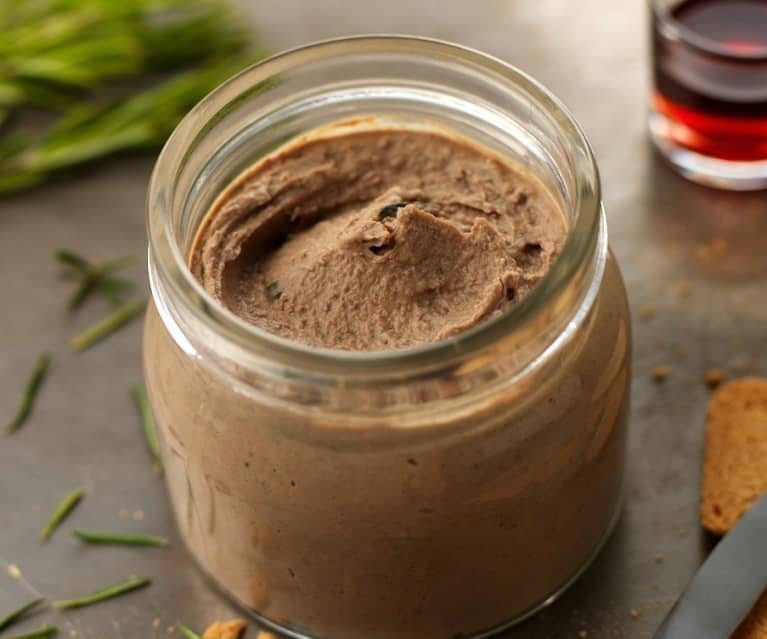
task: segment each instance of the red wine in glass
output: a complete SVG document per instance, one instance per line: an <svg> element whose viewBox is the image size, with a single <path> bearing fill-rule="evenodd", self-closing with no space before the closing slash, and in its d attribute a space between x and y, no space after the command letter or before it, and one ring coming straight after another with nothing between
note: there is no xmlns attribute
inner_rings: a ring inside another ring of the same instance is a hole
<svg viewBox="0 0 767 639"><path fill-rule="evenodd" d="M654 91L652 97L652 110L663 126L652 130L657 142L659 133L669 145L709 158L732 162L767 162L767 0L683 0L679 1L656 1L653 6L653 57Z"/></svg>

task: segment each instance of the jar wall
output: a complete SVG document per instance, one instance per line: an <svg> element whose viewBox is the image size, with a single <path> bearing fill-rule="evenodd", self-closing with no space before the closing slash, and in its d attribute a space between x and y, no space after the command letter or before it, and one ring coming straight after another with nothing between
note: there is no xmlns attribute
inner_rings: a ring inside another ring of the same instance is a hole
<svg viewBox="0 0 767 639"><path fill-rule="evenodd" d="M620 502L629 378L630 330L625 290L615 262L610 255L600 291L588 317L547 368L524 382L529 390L523 402L509 389L457 413L435 400L429 407L433 422L417 427L429 436L412 439L381 415L376 428L340 428L321 407L284 405L264 395L244 393L208 357L188 354L177 345L153 306L147 314L144 349L147 386L163 440L167 482L182 538L205 571L241 602L269 620L302 633L336 639L439 639L478 633L509 622L547 599L582 570L607 534ZM375 430L394 431L383 445Z"/></svg>

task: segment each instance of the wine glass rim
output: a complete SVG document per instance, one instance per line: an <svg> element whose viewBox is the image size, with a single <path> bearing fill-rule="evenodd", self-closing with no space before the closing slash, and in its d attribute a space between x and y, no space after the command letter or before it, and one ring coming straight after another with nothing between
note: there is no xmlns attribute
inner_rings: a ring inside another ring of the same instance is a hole
<svg viewBox="0 0 767 639"><path fill-rule="evenodd" d="M767 62L767 45L756 45L750 49L745 48L740 50L727 46L690 28L673 16L673 9L687 1L671 2L660 0L651 0L651 7L657 21L656 27L665 39L677 40L693 48L706 55L730 61L743 62L755 62L760 63Z"/></svg>

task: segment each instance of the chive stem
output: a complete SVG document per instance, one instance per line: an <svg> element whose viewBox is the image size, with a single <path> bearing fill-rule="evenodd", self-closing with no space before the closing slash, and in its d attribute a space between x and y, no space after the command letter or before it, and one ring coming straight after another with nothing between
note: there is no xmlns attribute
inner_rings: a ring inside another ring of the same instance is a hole
<svg viewBox="0 0 767 639"><path fill-rule="evenodd" d="M281 286L278 281L273 281L265 286L265 295L270 301L278 299L282 294Z"/></svg>
<svg viewBox="0 0 767 639"><path fill-rule="evenodd" d="M52 604L59 609L70 609L83 607L102 602L138 589L148 586L152 581L147 578L132 577L124 581L107 587L94 593L77 598L56 601Z"/></svg>
<svg viewBox="0 0 767 639"><path fill-rule="evenodd" d="M81 529L77 529L73 531L73 535L84 542L93 544L116 545L147 546L167 546L169 543L167 539L159 536L139 534L108 533Z"/></svg>
<svg viewBox="0 0 767 639"><path fill-rule="evenodd" d="M85 300L96 287L97 279L89 273L85 273L80 281L73 291L67 303L68 309L73 310L81 306Z"/></svg>
<svg viewBox="0 0 767 639"><path fill-rule="evenodd" d="M56 260L64 266L69 268L78 281L68 301L67 305L70 310L78 309L93 291L99 291L113 306L119 303L119 291L132 287L133 282L112 276L112 273L126 267L134 261L134 255L124 255L101 262L93 263L75 252L65 249L58 249L55 254Z"/></svg>
<svg viewBox="0 0 767 639"><path fill-rule="evenodd" d="M84 495L83 489L75 489L68 493L59 503L54 510L46 524L42 530L40 536L43 541L50 539L53 533L63 521L80 502Z"/></svg>
<svg viewBox="0 0 767 639"><path fill-rule="evenodd" d="M37 396L45 377L51 361L50 355L47 352L40 355L26 385L21 402L13 419L6 426L7 433L13 433L19 429L24 423L30 414L34 405Z"/></svg>
<svg viewBox="0 0 767 639"><path fill-rule="evenodd" d="M131 392L140 415L143 430L147 446L153 457L155 464L155 468L158 472L162 472L163 466L161 451L158 438L156 425L150 404L145 389L138 385L131 386Z"/></svg>
<svg viewBox="0 0 767 639"><path fill-rule="evenodd" d="M106 317L92 325L79 335L70 341L71 349L77 352L82 352L111 334L126 324L137 315L141 312L145 305L144 301L135 300L120 307Z"/></svg>
<svg viewBox="0 0 767 639"><path fill-rule="evenodd" d="M132 264L135 260L135 255L131 254L127 254L103 262L96 265L96 268L99 272L107 274L121 269Z"/></svg>
<svg viewBox="0 0 767 639"><path fill-rule="evenodd" d="M55 253L55 259L62 264L73 268L80 271L84 271L90 268L90 264L86 259L70 250L66 249L58 249Z"/></svg>
<svg viewBox="0 0 767 639"><path fill-rule="evenodd" d="M40 598L41 599L36 599L22 606L8 614L8 615L0 620L0 632L9 628L29 612L43 603L44 599Z"/></svg>
<svg viewBox="0 0 767 639"><path fill-rule="evenodd" d="M39 630L19 635L5 637L2 639L48 639L54 636L58 633L58 627L46 625L39 629Z"/></svg>
<svg viewBox="0 0 767 639"><path fill-rule="evenodd" d="M180 624L179 629L181 633L185 639L201 639L200 635L184 624Z"/></svg>

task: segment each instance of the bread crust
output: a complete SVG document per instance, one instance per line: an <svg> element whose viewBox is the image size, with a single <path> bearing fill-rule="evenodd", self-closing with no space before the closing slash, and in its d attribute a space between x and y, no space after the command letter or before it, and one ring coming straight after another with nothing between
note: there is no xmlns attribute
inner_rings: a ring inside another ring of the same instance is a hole
<svg viewBox="0 0 767 639"><path fill-rule="evenodd" d="M712 396L708 406L705 452L700 510L700 515L702 526L717 536L725 534L767 489L767 378L744 378L721 385Z"/></svg>

